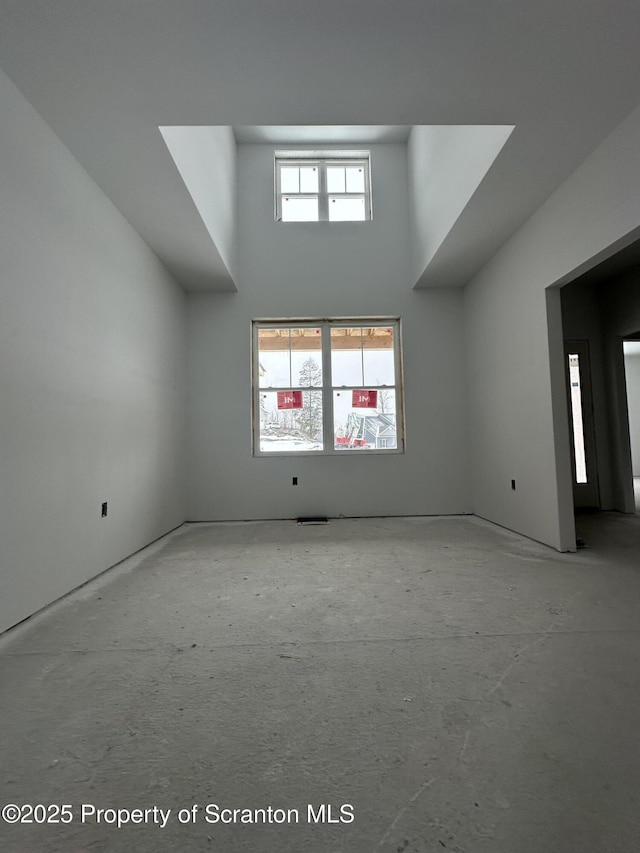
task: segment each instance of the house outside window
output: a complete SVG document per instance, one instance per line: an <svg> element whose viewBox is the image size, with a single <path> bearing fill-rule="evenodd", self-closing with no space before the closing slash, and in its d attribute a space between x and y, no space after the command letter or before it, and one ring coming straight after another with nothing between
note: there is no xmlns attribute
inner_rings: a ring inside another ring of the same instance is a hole
<svg viewBox="0 0 640 853"><path fill-rule="evenodd" d="M332 222L365 221L372 218L370 182L370 156L368 151L319 152L315 151L282 151L275 154L275 217L277 221L288 222L328 221Z"/></svg>
<svg viewBox="0 0 640 853"><path fill-rule="evenodd" d="M404 452L404 431L400 326L399 318L342 318L317 320L257 320L253 322L253 447L255 456L292 455L302 454L395 453Z"/></svg>

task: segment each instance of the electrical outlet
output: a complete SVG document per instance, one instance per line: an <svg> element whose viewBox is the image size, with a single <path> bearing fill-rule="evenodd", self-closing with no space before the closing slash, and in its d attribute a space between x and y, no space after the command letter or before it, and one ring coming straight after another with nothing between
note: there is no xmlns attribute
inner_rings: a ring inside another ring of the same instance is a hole
<svg viewBox="0 0 640 853"><path fill-rule="evenodd" d="M516 483L515 479L512 479L511 482L511 489L515 491L516 489Z"/></svg>
<svg viewBox="0 0 640 853"><path fill-rule="evenodd" d="M296 476L295 475L292 479L292 484L293 486L297 486L298 484L298 477Z"/></svg>
<svg viewBox="0 0 640 853"><path fill-rule="evenodd" d="M101 506L101 517L107 517L108 513L108 506L107 502L103 502Z"/></svg>

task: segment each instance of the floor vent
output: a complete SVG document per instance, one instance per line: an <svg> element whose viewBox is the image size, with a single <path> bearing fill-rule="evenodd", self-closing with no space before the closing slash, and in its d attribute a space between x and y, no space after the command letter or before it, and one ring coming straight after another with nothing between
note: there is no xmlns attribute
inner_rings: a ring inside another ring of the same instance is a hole
<svg viewBox="0 0 640 853"><path fill-rule="evenodd" d="M304 516L297 519L297 523L300 525L311 525L328 524L328 518L324 516Z"/></svg>

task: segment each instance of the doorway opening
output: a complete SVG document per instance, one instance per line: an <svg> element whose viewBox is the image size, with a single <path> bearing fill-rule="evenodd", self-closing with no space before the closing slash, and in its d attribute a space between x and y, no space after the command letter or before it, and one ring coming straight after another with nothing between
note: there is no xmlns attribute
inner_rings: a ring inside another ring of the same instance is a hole
<svg viewBox="0 0 640 853"><path fill-rule="evenodd" d="M574 510L596 509L636 515L640 509L640 330L640 239L561 287L560 293L566 399L565 429L569 442L564 446L570 450Z"/></svg>

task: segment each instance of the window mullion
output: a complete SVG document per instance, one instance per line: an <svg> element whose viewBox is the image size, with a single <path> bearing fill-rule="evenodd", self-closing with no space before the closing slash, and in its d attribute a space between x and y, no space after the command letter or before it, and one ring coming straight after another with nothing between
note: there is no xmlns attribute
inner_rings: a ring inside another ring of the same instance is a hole
<svg viewBox="0 0 640 853"><path fill-rule="evenodd" d="M280 162L276 161L275 180L276 215L276 218L279 222L282 218L282 206L281 183L281 170L282 166Z"/></svg>
<svg viewBox="0 0 640 853"><path fill-rule="evenodd" d="M328 221L329 217L328 204L327 182L326 171L328 166L324 163L318 163L319 175L319 195L318 199L319 217L319 221Z"/></svg>
<svg viewBox="0 0 640 853"><path fill-rule="evenodd" d="M373 216L372 206L371 185L370 160L365 164L363 164L365 195L365 204L367 207L366 213L367 219L371 220Z"/></svg>
<svg viewBox="0 0 640 853"><path fill-rule="evenodd" d="M396 442L397 448L404 451L405 439L404 416L405 412L404 407L404 381L402 361L401 338L401 325L399 320L393 328L394 359L395 381L395 396Z"/></svg>
<svg viewBox="0 0 640 853"><path fill-rule="evenodd" d="M329 324L322 324L322 355L323 377L323 447L325 452L332 452L334 448L333 421L333 394L331 368L331 328Z"/></svg>
<svg viewBox="0 0 640 853"><path fill-rule="evenodd" d="M253 356L252 361L253 406L253 443L254 453L260 449L260 395L261 391L260 386L259 363L260 358L259 353L259 327L254 323L252 331Z"/></svg>

